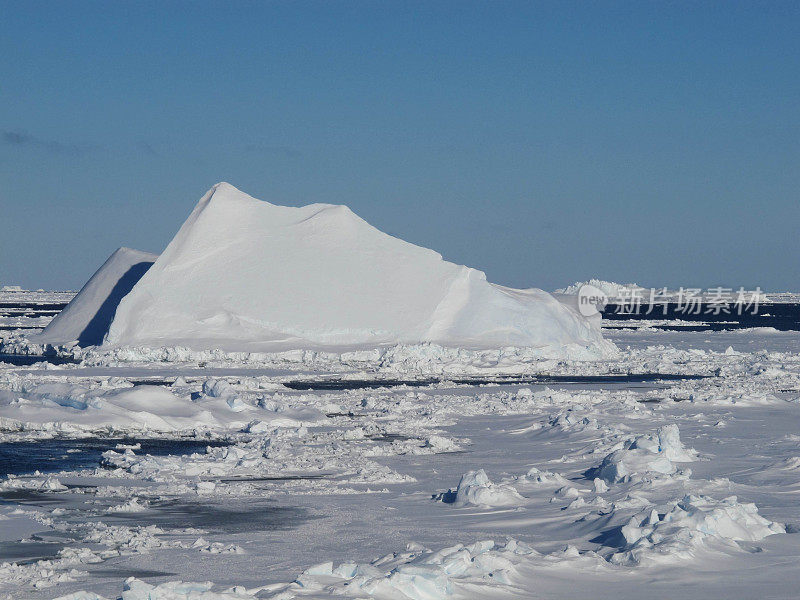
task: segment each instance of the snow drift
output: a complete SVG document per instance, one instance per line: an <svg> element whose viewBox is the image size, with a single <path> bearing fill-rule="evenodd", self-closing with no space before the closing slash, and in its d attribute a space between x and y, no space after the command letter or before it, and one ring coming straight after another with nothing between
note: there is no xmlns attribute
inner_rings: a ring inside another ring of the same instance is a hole
<svg viewBox="0 0 800 600"><path fill-rule="evenodd" d="M41 333L31 336L31 341L43 344L64 344L76 341L82 346L97 345L101 343L114 317L118 305L155 261L158 255L123 247L116 250L95 273L72 300L48 325Z"/></svg>
<svg viewBox="0 0 800 600"><path fill-rule="evenodd" d="M538 289L516 290L488 283L483 272L444 261L438 253L394 238L369 225L344 206L316 204L298 208L278 206L253 198L226 183L217 184L203 197L166 249L120 302L104 338L105 346L184 346L194 349L218 348L229 351L279 350L297 348L347 348L425 342L468 348L579 346L601 352L609 348L596 326L555 300L551 295ZM66 314L60 326L74 321Z"/></svg>

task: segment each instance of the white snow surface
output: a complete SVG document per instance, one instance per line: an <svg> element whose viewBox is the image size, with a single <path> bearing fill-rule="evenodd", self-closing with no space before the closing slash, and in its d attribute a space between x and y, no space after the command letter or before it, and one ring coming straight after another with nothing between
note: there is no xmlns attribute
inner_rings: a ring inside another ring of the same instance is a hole
<svg viewBox="0 0 800 600"><path fill-rule="evenodd" d="M438 253L384 234L343 206L315 204L299 208L277 206L251 197L226 183L217 184L204 196L162 254L120 304L104 340L107 346L184 346L195 349L253 350L320 347L359 347L403 343L433 342L448 346L476 348L581 346L593 348L599 356L611 348L594 325L556 301L549 293L536 289L517 290L489 283L481 271L444 261Z"/></svg>

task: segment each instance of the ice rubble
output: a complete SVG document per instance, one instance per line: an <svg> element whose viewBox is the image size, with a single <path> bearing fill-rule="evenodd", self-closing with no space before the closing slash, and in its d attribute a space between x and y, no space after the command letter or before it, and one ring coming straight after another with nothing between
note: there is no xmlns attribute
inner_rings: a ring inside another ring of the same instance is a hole
<svg viewBox="0 0 800 600"><path fill-rule="evenodd" d="M68 489L57 478L50 476L43 478L36 477L32 478L18 478L9 473L6 480L0 481L0 490L32 490L45 492L46 491L64 491Z"/></svg>
<svg viewBox="0 0 800 600"><path fill-rule="evenodd" d="M437 600L453 595L456 586L462 581L485 582L493 586L511 584L518 564L527 558L541 556L525 543L511 540L500 546L490 539L467 545L457 545L433 551L415 543L409 544L406 552L389 554L368 564L342 564L334 568L333 563L324 563L307 570L282 592L273 598L295 598L324 591L332 595L340 595L348 588L361 595L379 598L406 598L410 600Z"/></svg>
<svg viewBox="0 0 800 600"><path fill-rule="evenodd" d="M618 564L638 564L646 561L684 559L692 557L695 549L711 541L734 546L740 541L758 541L768 536L786 531L782 525L770 521L759 515L755 504L738 502L736 497L732 496L719 501L706 496L687 495L665 514L659 514L655 507L633 517L620 530L627 544L623 550L610 556L611 562Z"/></svg>
<svg viewBox="0 0 800 600"><path fill-rule="evenodd" d="M618 550L607 556L610 563L632 565L648 562L692 558L697 549L712 543L738 548L737 542L753 542L776 533L785 533L784 527L759 515L757 507L751 503L739 503L734 495L720 501L705 495L687 494L680 500L662 505L648 503L640 494L612 502L601 518L620 518L626 510L639 504L641 511L631 517L618 529L624 542ZM599 466L587 471L586 476L594 479L596 493L605 494L614 488L619 496L618 484L626 484L622 489L630 489L634 484L641 490L652 490L658 478L663 478L663 483L677 483L675 462L688 462L697 459L697 452L682 445L677 425L671 424L659 428L656 433L637 436L606 456ZM691 472L687 470L681 478L686 483Z"/></svg>
<svg viewBox="0 0 800 600"><path fill-rule="evenodd" d="M476 471L469 471L462 476L457 488L453 504L457 507L470 506L496 507L516 505L525 500L513 487L503 484L496 484L491 482L484 470L480 469Z"/></svg>
<svg viewBox="0 0 800 600"><path fill-rule="evenodd" d="M611 357L617 356L617 349L609 342L592 346L551 344L537 347L513 347L478 349L457 348L428 342L413 344L396 344L384 347L343 351L333 348L327 350L297 349L274 352L224 351L220 349L196 350L183 346L164 346L154 347L138 346L60 349L87 365L126 365L158 362L177 363L197 363L241 366L246 365L303 368L329 372L344 369L359 369L396 374L456 375L461 374L530 374L532 369L543 370L556 366L555 359L574 361L594 361L595 368L603 368L603 364L595 362L600 356ZM42 353L44 349L23 339L0 341L0 349L14 353Z"/></svg>
<svg viewBox="0 0 800 600"><path fill-rule="evenodd" d="M275 429L271 434L232 446L207 448L205 453L176 456L162 456L138 455L129 449L123 452L107 451L103 454L103 465L108 468L119 469L141 478L152 480L173 481L179 478L211 478L246 479L256 477L284 477L288 475L324 476L331 491L343 483L376 484L409 483L413 478L395 471L370 459L370 457L403 454L408 449L420 454L432 454L442 451L437 445L421 445L419 440L412 440L396 445L387 445L384 452L370 451L376 444L368 440L350 440L340 432L310 432L306 427Z"/></svg>
<svg viewBox="0 0 800 600"><path fill-rule="evenodd" d="M158 255L123 247L116 250L94 274L72 300L47 326L42 332L30 336L30 341L39 344L65 344L76 341L83 346L97 345L101 343L114 317L118 304L131 290L155 261Z"/></svg>
<svg viewBox="0 0 800 600"><path fill-rule="evenodd" d="M576 345L602 352L609 348L596 327L539 289L516 290L488 283L483 272L444 261L438 253L383 234L343 206L316 204L299 208L276 206L253 198L226 183L219 183L204 196L165 250L119 304L105 338L107 346L185 346L197 349L253 350L311 347L377 346L382 344L434 342L449 346L484 348L508 346L532 347Z"/></svg>
<svg viewBox="0 0 800 600"><path fill-rule="evenodd" d="M612 483L650 476L669 475L678 471L675 462L689 462L695 460L696 454L693 450L685 448L681 441L677 425L671 424L658 429L657 434L646 434L624 443L622 447L605 456L601 464L587 472L587 478L592 479L599 478L607 482Z"/></svg>
<svg viewBox="0 0 800 600"><path fill-rule="evenodd" d="M489 539L468 545L457 545L434 551L415 543L409 544L405 552L393 553L366 564L346 563L336 566L331 562L319 564L304 571L295 581L288 584L273 584L250 590L240 587L218 592L213 591L213 584L172 582L154 586L131 577L125 582L122 600L244 600L267 597L280 600L309 596L346 596L402 599L407 600L439 600L453 595L461 583L482 584L493 587L500 586L510 590L518 566L521 562L539 559L543 562L552 557L542 555L523 542L511 540L499 545ZM101 596L87 592L77 592L55 600L107 600ZM577 550L560 553L566 559L579 557Z"/></svg>

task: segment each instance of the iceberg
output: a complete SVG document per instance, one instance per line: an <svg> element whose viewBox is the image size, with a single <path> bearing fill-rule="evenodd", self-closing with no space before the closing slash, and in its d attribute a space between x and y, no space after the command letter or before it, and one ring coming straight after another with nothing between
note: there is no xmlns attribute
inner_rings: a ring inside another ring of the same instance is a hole
<svg viewBox="0 0 800 600"><path fill-rule="evenodd" d="M41 344L64 344L75 342L82 346L100 345L115 315L118 304L131 290L156 259L157 255L125 247L121 247L114 252L94 274L72 300L47 326L42 332L30 336L30 341Z"/></svg>
<svg viewBox="0 0 800 600"><path fill-rule="evenodd" d="M209 189L161 255L157 257L115 307L113 317L102 337L103 346L174 347L231 351L279 351L291 349L344 349L425 343L458 348L548 347L581 346L601 355L612 345L604 341L597 326L540 289L513 289L489 283L481 271L445 261L437 252L408 243L379 231L343 205L315 204L297 208L276 205L255 199L223 181ZM66 313L45 337L54 336L56 328L86 321ZM86 341L101 342L94 326ZM85 289L116 259L112 256Z"/></svg>

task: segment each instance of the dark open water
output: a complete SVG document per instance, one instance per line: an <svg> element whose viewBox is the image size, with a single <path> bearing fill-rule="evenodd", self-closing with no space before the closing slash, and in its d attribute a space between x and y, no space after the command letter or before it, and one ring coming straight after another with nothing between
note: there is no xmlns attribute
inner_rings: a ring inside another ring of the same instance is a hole
<svg viewBox="0 0 800 600"><path fill-rule="evenodd" d="M643 320L678 320L692 322L691 326L675 325L655 325L658 329L689 331L720 331L759 327L771 327L783 331L800 331L800 303L761 304L742 310L736 304L699 304L687 306L672 302L663 304L643 304L633 309L616 304L608 304L603 311L603 319L610 321Z"/></svg>
<svg viewBox="0 0 800 600"><path fill-rule="evenodd" d="M102 453L108 450L115 450L118 444L134 445L141 444L141 449L133 450L138 454L148 454L156 456L179 455L204 452L207 446L222 446L229 443L222 441L183 440L112 438L113 439L85 438L83 439L52 439L28 442L14 442L0 443L0 476L29 474L38 471L44 473L91 468L99 466Z"/></svg>

